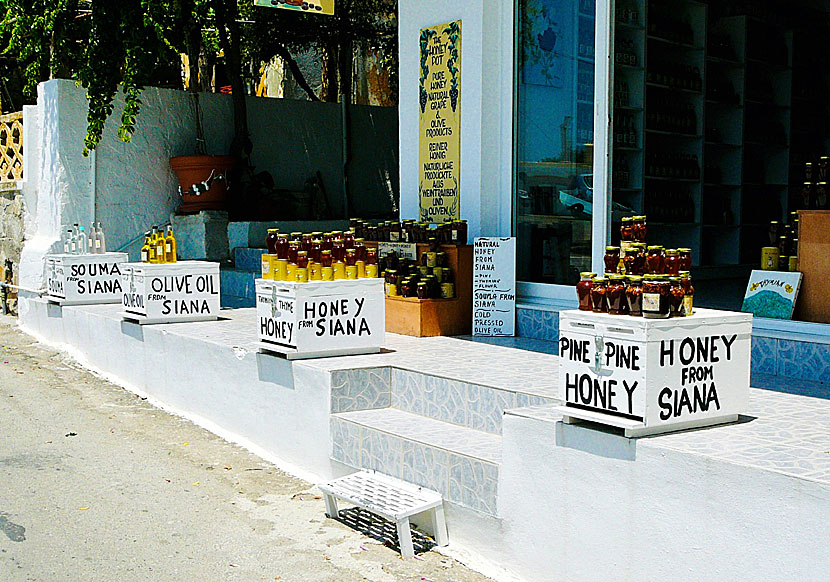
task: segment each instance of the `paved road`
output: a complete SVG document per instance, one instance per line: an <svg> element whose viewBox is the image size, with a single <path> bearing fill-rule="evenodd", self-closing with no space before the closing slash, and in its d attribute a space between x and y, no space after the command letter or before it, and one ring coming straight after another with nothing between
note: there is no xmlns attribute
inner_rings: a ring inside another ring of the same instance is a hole
<svg viewBox="0 0 830 582"><path fill-rule="evenodd" d="M14 320L0 317L0 580L4 582L31 581L253 581L441 581L480 582L486 578L435 552L426 552L421 559L403 560L397 552L364 536L344 524L325 518L323 503L306 482L291 477L239 447L232 445L188 422L157 409L133 395L76 367L66 356L37 344L13 327Z"/></svg>

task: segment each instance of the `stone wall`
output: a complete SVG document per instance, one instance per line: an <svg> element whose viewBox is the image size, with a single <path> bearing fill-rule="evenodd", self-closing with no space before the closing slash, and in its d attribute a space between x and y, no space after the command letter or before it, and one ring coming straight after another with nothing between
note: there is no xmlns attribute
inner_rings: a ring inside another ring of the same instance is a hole
<svg viewBox="0 0 830 582"><path fill-rule="evenodd" d="M12 264L11 282L16 285L18 281L18 267L24 238L23 229L23 198L21 192L17 189L13 190L0 191L0 279L6 282L8 275L6 268L8 259ZM9 307L13 313L16 313L17 303L17 293L9 293Z"/></svg>

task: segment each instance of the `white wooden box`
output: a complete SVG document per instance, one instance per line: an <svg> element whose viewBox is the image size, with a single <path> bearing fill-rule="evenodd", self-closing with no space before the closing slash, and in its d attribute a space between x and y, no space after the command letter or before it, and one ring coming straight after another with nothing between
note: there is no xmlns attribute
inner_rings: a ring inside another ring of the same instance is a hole
<svg viewBox="0 0 830 582"><path fill-rule="evenodd" d="M560 408L569 423L573 419L589 420L625 429L626 436L640 436L734 421L747 408L749 391L752 319L751 314L703 309L696 309L692 317L660 319L594 313L575 310L560 312L560 354L559 387L564 406Z"/></svg>
<svg viewBox="0 0 830 582"><path fill-rule="evenodd" d="M122 266L122 284L124 288L122 303L124 308L123 317L144 324L202 321L214 320L218 317L220 306L220 283L219 264L214 262L198 261L181 261L167 264L127 263Z"/></svg>
<svg viewBox="0 0 830 582"><path fill-rule="evenodd" d="M297 359L341 355L378 353L385 342L385 299L382 279L372 279L321 281L302 283L274 281L262 279L256 279L256 300L258 335L262 348L284 354L290 359Z"/></svg>
<svg viewBox="0 0 830 582"><path fill-rule="evenodd" d="M129 260L127 254L112 252L100 254L54 254L45 256L47 300L64 305L76 305L114 303L119 303L123 295L121 266Z"/></svg>

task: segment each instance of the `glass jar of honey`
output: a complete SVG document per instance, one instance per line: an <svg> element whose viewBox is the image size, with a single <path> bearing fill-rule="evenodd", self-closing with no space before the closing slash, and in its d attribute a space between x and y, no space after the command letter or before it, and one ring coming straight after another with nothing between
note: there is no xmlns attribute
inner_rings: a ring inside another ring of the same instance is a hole
<svg viewBox="0 0 830 582"><path fill-rule="evenodd" d="M648 274L662 274L664 271L664 262L663 247L658 245L648 246L648 252L646 258L645 272Z"/></svg>
<svg viewBox="0 0 830 582"><path fill-rule="evenodd" d="M671 313L670 298L670 283L660 275L649 274L644 277L642 297L642 312L644 317L649 318L669 318Z"/></svg>
<svg viewBox="0 0 830 582"><path fill-rule="evenodd" d="M677 249L667 249L665 252L664 267L663 274L672 275L678 275L680 270L680 257Z"/></svg>
<svg viewBox="0 0 830 582"><path fill-rule="evenodd" d="M273 255L277 253L276 248L279 233L279 229L267 229L266 244L267 249L269 254Z"/></svg>
<svg viewBox="0 0 830 582"><path fill-rule="evenodd" d="M621 235L621 241L629 242L634 241L633 217L623 217L621 220L621 225L620 229Z"/></svg>
<svg viewBox="0 0 830 582"><path fill-rule="evenodd" d="M297 256L296 263L297 267L303 269L307 269L309 261L308 256L308 251L298 251Z"/></svg>
<svg viewBox="0 0 830 582"><path fill-rule="evenodd" d="M625 282L625 278L621 275L610 275L606 288L606 300L608 313L614 315L622 315L626 313L627 309Z"/></svg>
<svg viewBox="0 0 830 582"><path fill-rule="evenodd" d="M299 250L300 242L296 240L291 240L288 245L288 259L290 264L296 264Z"/></svg>
<svg viewBox="0 0 830 582"><path fill-rule="evenodd" d="M645 274L646 256L645 243L634 243L632 246L632 253L633 257L630 272L628 269L626 273L641 276Z"/></svg>
<svg viewBox="0 0 830 582"><path fill-rule="evenodd" d="M344 263L345 262L347 266L352 266L356 265L357 258L357 254L356 249L350 248L345 251Z"/></svg>
<svg viewBox="0 0 830 582"><path fill-rule="evenodd" d="M289 238L289 234L278 234L276 243L275 244L275 253L278 259L288 259Z"/></svg>
<svg viewBox="0 0 830 582"><path fill-rule="evenodd" d="M641 276L632 275L628 277L628 285L626 289L626 296L629 315L636 316L642 316L642 305L643 281Z"/></svg>
<svg viewBox="0 0 830 582"><path fill-rule="evenodd" d="M669 277L670 289L669 287L670 297L670 317L680 317L685 316L684 301L685 291L681 283L681 278L677 276Z"/></svg>
<svg viewBox="0 0 830 582"><path fill-rule="evenodd" d="M323 267L332 267L333 259L331 250L321 250L320 262Z"/></svg>
<svg viewBox="0 0 830 582"><path fill-rule="evenodd" d="M614 246L607 246L605 250L604 263L606 273L617 273L620 260L620 247Z"/></svg>
<svg viewBox="0 0 830 582"><path fill-rule="evenodd" d="M595 277L592 282L592 286L590 291L592 303L592 312L602 313L607 311L606 297L607 279L603 277Z"/></svg>
<svg viewBox="0 0 830 582"><path fill-rule="evenodd" d="M580 275L580 280L576 286L577 294L578 298L579 310L586 311L592 311L592 301L591 297L592 279L597 276L595 273L587 272L582 272Z"/></svg>
<svg viewBox="0 0 830 582"><path fill-rule="evenodd" d="M692 264L692 250L689 248L678 248L678 252L680 260L679 271L690 271Z"/></svg>
<svg viewBox="0 0 830 582"><path fill-rule="evenodd" d="M647 228L645 215L639 215L632 218L632 233L634 241L644 243L646 242Z"/></svg>
<svg viewBox="0 0 830 582"><path fill-rule="evenodd" d="M680 271L680 280L684 290L684 316L691 316L693 313L693 304L694 288L691 282L691 277L689 271Z"/></svg>

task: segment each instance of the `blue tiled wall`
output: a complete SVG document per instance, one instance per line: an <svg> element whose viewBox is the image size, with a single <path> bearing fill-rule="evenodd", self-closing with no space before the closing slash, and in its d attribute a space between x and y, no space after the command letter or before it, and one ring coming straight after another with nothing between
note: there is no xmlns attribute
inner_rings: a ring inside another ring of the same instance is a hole
<svg viewBox="0 0 830 582"><path fill-rule="evenodd" d="M236 248L234 251L234 258L236 270L246 271L250 272L259 273L261 272L261 257L266 251L266 249L252 248Z"/></svg>
<svg viewBox="0 0 830 582"><path fill-rule="evenodd" d="M756 372L809 381L830 384L830 344L752 336L752 370Z"/></svg>
<svg viewBox="0 0 830 582"><path fill-rule="evenodd" d="M231 269L221 269L220 274L221 306L231 308L254 307L255 303L255 280L258 274L249 272Z"/></svg>
<svg viewBox="0 0 830 582"><path fill-rule="evenodd" d="M558 311L527 308L517 308L517 329L519 337L525 337L554 342L558 342L559 332L559 315Z"/></svg>

